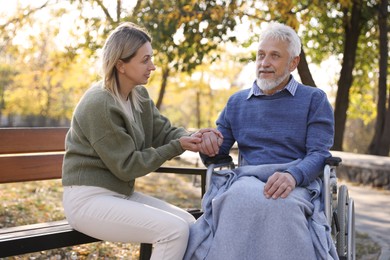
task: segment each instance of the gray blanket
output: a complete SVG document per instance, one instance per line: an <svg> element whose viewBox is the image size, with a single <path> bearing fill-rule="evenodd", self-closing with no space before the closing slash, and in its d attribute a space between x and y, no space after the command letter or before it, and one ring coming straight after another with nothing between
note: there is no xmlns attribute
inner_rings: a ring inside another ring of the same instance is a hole
<svg viewBox="0 0 390 260"><path fill-rule="evenodd" d="M213 260L246 259L250 260L261 259L314 259L338 259L324 212L320 194L322 182L318 179L305 188L296 188L289 196L294 193L300 202L304 200L305 211L309 212L307 222L310 234L306 242L311 240L314 248L315 255L305 255L306 251L314 251L302 249L295 256L282 254L275 242L266 241L261 231L267 228L268 224L260 230L256 224L263 221L257 219L259 214L250 210L238 213L233 207L225 206L227 197L234 197L233 205L248 203L243 196L238 196L236 191L229 193L229 188L237 181L242 180L243 185L240 189L245 190L249 183L254 183L254 178L264 183L276 171L282 171L300 161L299 160L286 164L279 164L252 166L244 166L231 170L224 170L216 172L212 175L212 179L210 187L203 199L202 206L204 213L190 228L190 237L186 253L184 257L185 260L193 260L208 259ZM263 253L261 248L252 245L260 245L267 247L268 256ZM276 251L269 250L269 243ZM229 222L229 224L222 223L221 216L223 216L224 222ZM294 228L299 229L299 227L293 227L289 224L288 229ZM306 194L304 199L300 199L301 194ZM295 252L296 248L291 248L291 254ZM236 236L235 232L240 232L240 236ZM259 195L263 191L259 190ZM241 234L245 234L244 239ZM292 241L283 241L287 243Z"/></svg>

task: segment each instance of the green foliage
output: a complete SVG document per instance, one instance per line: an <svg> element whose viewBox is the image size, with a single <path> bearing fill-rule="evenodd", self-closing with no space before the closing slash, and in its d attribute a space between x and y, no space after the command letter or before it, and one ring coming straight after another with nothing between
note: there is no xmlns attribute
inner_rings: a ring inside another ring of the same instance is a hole
<svg viewBox="0 0 390 260"><path fill-rule="evenodd" d="M4 114L3 113L3 109L5 108L5 102L6 104L4 97L7 89L13 82L14 78L16 75L17 74L16 71L14 71L12 67L6 64L0 64L0 115Z"/></svg>
<svg viewBox="0 0 390 260"><path fill-rule="evenodd" d="M313 1L309 0L251 1L196 0L163 1L151 0L135 1L125 0L111 1L89 0L72 0L65 3L50 0L40 5L33 2L21 2L14 14L6 13L0 23L0 74L0 114L5 116L17 114L27 116L33 115L61 120L69 120L76 103L84 91L93 81L98 80L97 57L104 41L111 30L124 21L132 21L146 27L152 35L157 68L148 86L154 99L158 98L166 79L166 97L161 107L162 112L170 118L174 124L188 127L213 126L216 118L230 94L239 88L235 83L242 65L255 58L255 53L249 49L256 43L258 30L263 21L276 20L287 24L298 30L309 62L319 64L329 58L342 59L345 39L344 25L348 21L352 0ZM376 87L378 83L378 33L376 13L378 0L363 0L362 31L359 41L353 84L350 91L351 97L348 115L350 119L361 118L368 128L376 117L375 106L377 100ZM215 78L231 83L227 89L215 89L210 78ZM227 44L244 49L246 55L229 54L231 50L226 48ZM248 23L238 35L245 37L236 38L232 31L244 21ZM72 25L67 27L66 32L60 24L70 24L66 17L72 17ZM315 82L323 81L318 75L313 75ZM203 79L195 78L202 73Z"/></svg>
<svg viewBox="0 0 390 260"><path fill-rule="evenodd" d="M92 81L92 77L91 73L88 69L90 65L86 66L88 60L83 59L81 55L77 56L71 52L62 51L55 47L54 36L58 33L58 29L53 29L47 28L42 24L42 31L38 34L29 36L29 45L25 47L20 45L16 48L13 54L12 66L17 72L8 86L4 93L4 98L6 105L5 114L32 115L41 116L45 118L66 119L70 119L75 104L75 100L78 100L81 94ZM30 65L26 70L26 64Z"/></svg>
<svg viewBox="0 0 390 260"><path fill-rule="evenodd" d="M216 49L221 42L234 40L234 37L228 36L229 31L233 30L236 24L235 15L236 5L236 1L219 1L213 0L193 1L180 1L172 0L168 1L150 0L145 1L139 1L134 11L135 16L128 18L131 20L147 28L151 34L155 43L156 57L159 64L166 64L178 71L185 71L190 72L203 62L203 59L212 51ZM211 57L214 61L219 55L212 55Z"/></svg>

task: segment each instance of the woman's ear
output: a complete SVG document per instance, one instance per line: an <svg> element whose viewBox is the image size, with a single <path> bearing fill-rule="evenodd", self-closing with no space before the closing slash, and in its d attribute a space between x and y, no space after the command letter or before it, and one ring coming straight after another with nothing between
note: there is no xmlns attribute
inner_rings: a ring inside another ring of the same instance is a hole
<svg viewBox="0 0 390 260"><path fill-rule="evenodd" d="M118 60L115 66L118 72L120 73L124 73L125 69L124 71L124 62L122 60Z"/></svg>

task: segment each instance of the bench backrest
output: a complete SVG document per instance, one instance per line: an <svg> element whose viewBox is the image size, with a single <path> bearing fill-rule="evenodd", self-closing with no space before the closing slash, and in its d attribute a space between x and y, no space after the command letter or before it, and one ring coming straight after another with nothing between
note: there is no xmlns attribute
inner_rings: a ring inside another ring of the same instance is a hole
<svg viewBox="0 0 390 260"><path fill-rule="evenodd" d="M31 181L53 179L61 178L62 170L62 165L64 150L65 136L68 130L68 127L55 127L51 128L41 127L35 127L33 128L0 128L0 183Z"/></svg>

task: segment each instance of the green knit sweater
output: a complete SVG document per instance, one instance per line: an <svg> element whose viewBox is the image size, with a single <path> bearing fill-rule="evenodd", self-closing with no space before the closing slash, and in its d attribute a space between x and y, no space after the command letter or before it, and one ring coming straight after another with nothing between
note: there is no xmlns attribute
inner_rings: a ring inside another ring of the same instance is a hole
<svg viewBox="0 0 390 260"><path fill-rule="evenodd" d="M118 102L99 84L89 88L76 107L65 143L65 153L63 165L62 182L63 186L79 185L96 186L105 188L126 195L133 194L135 178L143 176L155 170L168 160L184 152L178 140L181 136L190 135L185 129L173 127L167 118L161 115L150 98L146 89L140 86L141 94L148 100L142 103L142 112L134 111L135 122L130 120Z"/></svg>

